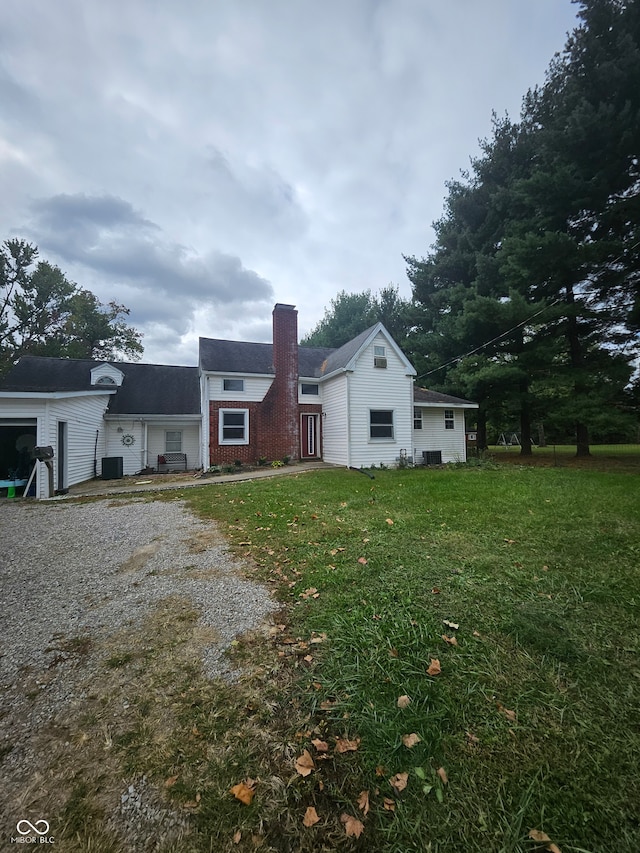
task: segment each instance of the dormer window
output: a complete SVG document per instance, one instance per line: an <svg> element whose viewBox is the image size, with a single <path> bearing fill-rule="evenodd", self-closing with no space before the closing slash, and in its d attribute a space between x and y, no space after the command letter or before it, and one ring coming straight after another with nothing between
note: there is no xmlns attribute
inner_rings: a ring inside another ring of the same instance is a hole
<svg viewBox="0 0 640 853"><path fill-rule="evenodd" d="M244 379L232 378L223 378L223 391L244 392Z"/></svg>
<svg viewBox="0 0 640 853"><path fill-rule="evenodd" d="M105 362L96 366L91 369L91 384L94 388L100 386L104 388L114 389L122 385L124 378L124 373L119 369L113 365Z"/></svg>

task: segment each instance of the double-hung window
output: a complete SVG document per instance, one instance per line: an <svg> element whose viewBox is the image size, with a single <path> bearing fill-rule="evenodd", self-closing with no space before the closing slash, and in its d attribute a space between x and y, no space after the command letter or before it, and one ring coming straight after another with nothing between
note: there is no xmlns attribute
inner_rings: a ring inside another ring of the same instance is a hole
<svg viewBox="0 0 640 853"><path fill-rule="evenodd" d="M219 444L234 445L243 445L249 443L249 413L248 409L237 409L221 409L219 413Z"/></svg>
<svg viewBox="0 0 640 853"><path fill-rule="evenodd" d="M423 423L422 422L422 409L418 408L414 408L413 421L413 426L414 430L422 430Z"/></svg>
<svg viewBox="0 0 640 853"><path fill-rule="evenodd" d="M454 413L454 409L444 409L444 425L446 430L453 430L455 426Z"/></svg>
<svg viewBox="0 0 640 853"><path fill-rule="evenodd" d="M165 431L165 452L169 453L175 452L182 453L182 431L176 430L171 431Z"/></svg>
<svg viewBox="0 0 640 853"><path fill-rule="evenodd" d="M393 410L370 410L370 438L374 440L377 439L388 440L394 438L393 414Z"/></svg>

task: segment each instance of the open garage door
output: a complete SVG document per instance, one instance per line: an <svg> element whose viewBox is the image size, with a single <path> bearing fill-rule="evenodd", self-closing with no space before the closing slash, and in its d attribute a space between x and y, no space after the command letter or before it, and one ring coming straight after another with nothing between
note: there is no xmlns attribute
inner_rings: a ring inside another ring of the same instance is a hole
<svg viewBox="0 0 640 853"><path fill-rule="evenodd" d="M0 419L0 480L28 479L34 464L32 451L36 444L37 436L37 420L33 419Z"/></svg>

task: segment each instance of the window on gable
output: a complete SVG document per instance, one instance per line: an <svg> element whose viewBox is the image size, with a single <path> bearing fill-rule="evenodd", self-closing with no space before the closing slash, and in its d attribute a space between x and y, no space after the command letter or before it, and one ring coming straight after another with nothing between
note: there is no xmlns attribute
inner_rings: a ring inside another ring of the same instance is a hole
<svg viewBox="0 0 640 853"><path fill-rule="evenodd" d="M383 368L387 368L386 347L383 345L374 345L374 367Z"/></svg>
<svg viewBox="0 0 640 853"><path fill-rule="evenodd" d="M219 413L219 444L241 445L249 443L249 411L246 409L222 409Z"/></svg>
<svg viewBox="0 0 640 853"><path fill-rule="evenodd" d="M104 375L97 378L95 382L96 385L112 386L116 386L116 381L112 376Z"/></svg>
<svg viewBox="0 0 640 853"><path fill-rule="evenodd" d="M394 435L393 420L393 410L370 410L370 439L393 439Z"/></svg>
<svg viewBox="0 0 640 853"><path fill-rule="evenodd" d="M306 383L302 382L301 385L301 395L311 395L318 396L319 392L319 385L312 383Z"/></svg>
<svg viewBox="0 0 640 853"><path fill-rule="evenodd" d="M244 379L230 378L223 378L223 390L225 391L244 392Z"/></svg>
<svg viewBox="0 0 640 853"><path fill-rule="evenodd" d="M453 430L455 426L454 413L454 409L444 409L444 421L445 429L449 430Z"/></svg>
<svg viewBox="0 0 640 853"><path fill-rule="evenodd" d="M165 453L178 452L182 452L182 431L165 431Z"/></svg>
<svg viewBox="0 0 640 853"><path fill-rule="evenodd" d="M414 408L413 423L413 428L416 430L422 430L422 409L418 408Z"/></svg>

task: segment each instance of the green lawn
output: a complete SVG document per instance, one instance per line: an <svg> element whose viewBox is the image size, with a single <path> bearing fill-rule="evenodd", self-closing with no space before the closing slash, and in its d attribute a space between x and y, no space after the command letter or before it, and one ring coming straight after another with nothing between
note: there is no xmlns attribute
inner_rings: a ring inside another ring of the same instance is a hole
<svg viewBox="0 0 640 853"><path fill-rule="evenodd" d="M628 474L499 466L375 472L375 481L349 471L326 471L187 494L197 511L225 522L232 540L276 586L286 606L270 663L254 642L238 650L270 672L269 709L260 708L260 724L277 755L266 756L259 743L241 746L242 760L231 769L212 765L211 774L229 773L218 792L247 776L258 780L252 805L213 802L198 815L203 831L223 844L237 828L260 836L273 850L510 851L537 849L527 837L531 828L545 832L564 851L636 851L640 849L640 683L639 634L640 498L636 476ZM341 814L361 818L365 828L359 841L346 839ZM292 761L307 748L317 768L304 778L295 772ZM321 821L309 829L301 824L307 806L314 806ZM359 740L358 749L340 754L334 750L338 739ZM362 790L369 792L370 810L366 818L356 802ZM389 782L397 773L408 773L406 788L399 792ZM311 745L314 738L330 745L327 759ZM403 736L416 733L421 741L410 749L403 744ZM439 660L441 674L427 674L432 660ZM294 644L327 634L323 643ZM411 699L406 708L397 707L401 695ZM446 770L447 785L436 772Z"/></svg>
<svg viewBox="0 0 640 853"><path fill-rule="evenodd" d="M61 788L72 786L59 836L68 849L121 853L124 849L104 829L112 791L121 791L122 779L141 778L197 827L194 835L156 848L159 853L383 851L387 853L510 853L560 849L564 853L636 853L640 848L640 481L636 474L563 467L531 467L483 462L479 465L377 472L373 480L355 471L329 470L166 493L154 499L184 499L203 517L217 520L252 576L268 582L283 604L271 630L238 640L232 653L248 672L237 684L213 683L203 677L199 663L203 637L196 612L183 601L166 600L144 624L134 625L108 650L102 684L69 724L69 740L84 746L58 767ZM295 762L307 752L314 768L302 776ZM244 782L248 805L235 798L230 789ZM545 832L551 841L535 844L529 831ZM105 730L113 746L105 753ZM305 814L319 821L305 827ZM126 700L126 719L118 711Z"/></svg>

